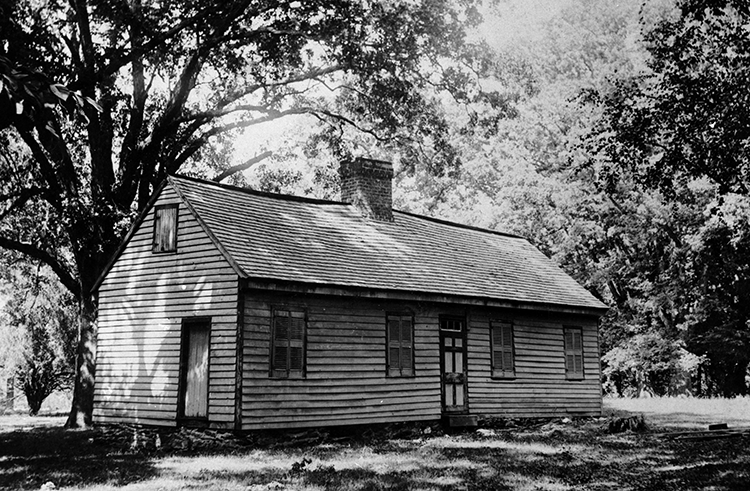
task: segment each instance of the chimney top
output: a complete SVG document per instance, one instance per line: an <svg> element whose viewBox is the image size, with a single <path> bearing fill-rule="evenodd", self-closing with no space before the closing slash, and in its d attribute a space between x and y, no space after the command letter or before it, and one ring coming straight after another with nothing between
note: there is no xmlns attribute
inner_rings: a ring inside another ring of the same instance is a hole
<svg viewBox="0 0 750 491"><path fill-rule="evenodd" d="M342 161L339 170L341 181L341 200L354 205L361 211L363 216L382 221L392 221L392 188L393 168L390 162L364 158L358 158L351 160Z"/></svg>

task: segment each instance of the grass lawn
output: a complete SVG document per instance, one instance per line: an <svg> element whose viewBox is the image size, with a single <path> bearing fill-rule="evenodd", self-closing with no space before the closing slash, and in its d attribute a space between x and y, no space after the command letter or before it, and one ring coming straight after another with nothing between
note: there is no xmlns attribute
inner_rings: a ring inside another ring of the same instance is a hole
<svg viewBox="0 0 750 491"><path fill-rule="evenodd" d="M433 428L429 435L417 429L404 430L400 434L372 433L369 438L329 438L322 442L290 444L289 438L253 437L241 440L215 434L207 436L214 444L188 446L194 432L171 433L125 428L66 431L59 429L65 418L0 417L0 489L39 489L49 481L59 489L84 490L186 490L190 489L258 491L263 490L607 490L750 490L750 435L701 441L685 441L663 438L662 431L705 427L707 423L726 422L732 427L750 427L750 398L720 401L683 399L605 400L606 416L644 415L651 430L641 434L607 434L607 420L588 419L565 423L557 421L514 428L445 435Z"/></svg>

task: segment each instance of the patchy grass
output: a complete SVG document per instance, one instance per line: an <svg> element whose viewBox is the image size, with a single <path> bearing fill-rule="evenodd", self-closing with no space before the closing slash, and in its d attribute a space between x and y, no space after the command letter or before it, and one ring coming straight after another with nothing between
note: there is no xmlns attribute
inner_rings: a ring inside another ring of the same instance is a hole
<svg viewBox="0 0 750 491"><path fill-rule="evenodd" d="M114 490L185 490L189 489L258 491L265 490L529 490L569 491L576 490L747 490L750 476L750 436L696 442L666 439L654 433L639 434L625 433L611 435L606 433L607 419L588 419L565 423L559 421L522 427L449 435L416 431L396 433L371 433L371 438L328 439L318 444L289 445L289 437L239 439L195 450L168 445L169 432L122 430L103 428L81 431L66 431L50 423L63 423L63 418L43 418L7 421L0 417L0 489L37 489L50 480L60 489L97 491ZM674 402L672 414L666 408L671 401L652 401L606 400L607 413L617 416L643 414L655 432L669 428L703 428L706 422L725 422L747 403L743 400ZM750 414L746 412L735 415L732 421L750 426ZM162 443L156 447L156 435Z"/></svg>
<svg viewBox="0 0 750 491"><path fill-rule="evenodd" d="M739 427L750 426L750 397L739 397L731 399L703 399L680 397L657 397L636 399L624 398L604 398L605 415L622 416L632 414L643 414L648 422L653 426L671 430L704 428L711 423L726 423L730 426Z"/></svg>

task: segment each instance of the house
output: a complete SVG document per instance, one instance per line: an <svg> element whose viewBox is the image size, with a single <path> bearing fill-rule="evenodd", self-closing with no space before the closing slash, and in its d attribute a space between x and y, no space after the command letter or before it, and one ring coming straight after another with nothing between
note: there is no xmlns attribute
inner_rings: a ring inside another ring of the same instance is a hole
<svg viewBox="0 0 750 491"><path fill-rule="evenodd" d="M98 423L121 422L171 426L183 424L242 430L447 419L454 424L472 424L479 417L547 417L601 414L600 368L597 322L607 308L523 238L391 210L392 167L388 163L362 159L342 164L342 203L257 192L185 177L169 177L127 235L123 245L97 283L99 315L94 419Z"/></svg>

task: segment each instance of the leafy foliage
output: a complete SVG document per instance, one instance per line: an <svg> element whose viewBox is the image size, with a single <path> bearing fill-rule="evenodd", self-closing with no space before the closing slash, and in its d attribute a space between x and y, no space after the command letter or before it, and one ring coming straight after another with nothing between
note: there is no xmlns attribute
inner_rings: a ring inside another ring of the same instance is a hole
<svg viewBox="0 0 750 491"><path fill-rule="evenodd" d="M25 395L32 415L37 414L45 398L56 391L71 388L73 382L78 315L76 299L62 287L49 269L26 262L16 263L3 280L7 282L8 300L3 309L2 316L9 329L18 331L20 335L15 346L6 348L14 350L16 354L11 361L14 368L14 379L17 386Z"/></svg>
<svg viewBox="0 0 750 491"><path fill-rule="evenodd" d="M598 133L601 137L593 148L611 164L604 167L602 177L610 187L624 171L631 172L640 184L648 188L658 189L670 198L692 179L705 178L716 184L719 195L731 192L746 194L750 164L748 157L748 74L750 69L750 33L746 28L750 15L744 2L707 2L692 0L678 1L679 11L646 32L644 42L650 56L646 74L619 80L611 92L595 94L605 110Z"/></svg>
<svg viewBox="0 0 750 491"><path fill-rule="evenodd" d="M637 256L638 270L628 267L639 285L626 285L627 296L658 309L635 309L652 316L641 316L644 328L682 341L696 355L707 357L706 373L708 382L698 389L700 393L730 395L749 393L745 377L750 363L747 308L748 258L747 184L748 180L747 133L750 54L750 34L745 26L750 22L750 13L743 2L682 0L676 10L645 32L644 45L649 55L645 73L619 78L610 88L588 92L588 97L603 111L585 144L594 157L588 164L603 192L616 197L623 182L632 182L639 194L647 196L663 210L657 223L665 229L649 241L642 233L637 242L652 249ZM627 312L618 308L618 316Z"/></svg>
<svg viewBox="0 0 750 491"><path fill-rule="evenodd" d="M617 396L638 396L644 394L660 396L691 394L691 377L695 377L700 361L675 342L666 339L657 334L648 333L636 335L607 352L602 359L604 366L603 371L605 391Z"/></svg>

